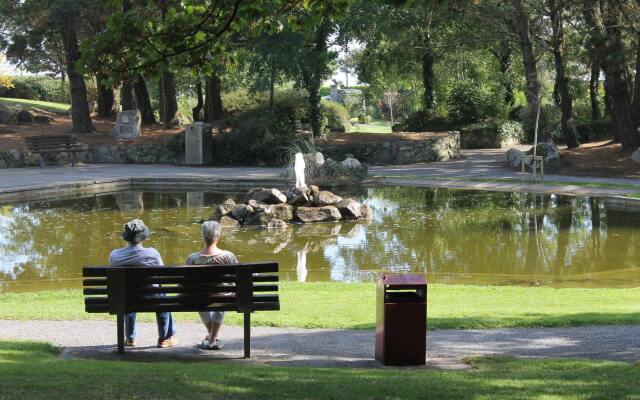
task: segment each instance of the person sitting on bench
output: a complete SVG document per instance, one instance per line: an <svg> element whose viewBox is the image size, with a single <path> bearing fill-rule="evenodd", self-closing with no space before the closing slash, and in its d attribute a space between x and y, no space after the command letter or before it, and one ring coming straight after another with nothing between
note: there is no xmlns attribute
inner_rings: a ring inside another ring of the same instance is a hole
<svg viewBox="0 0 640 400"><path fill-rule="evenodd" d="M141 245L147 238L149 234L149 230L142 220L138 219L134 219L126 223L122 235L122 239L126 241L127 245L122 248L113 250L110 255L109 262L110 266L164 266L163 261L158 251L154 248L146 248ZM174 336L176 332L174 321L170 312L157 312L156 317L159 337L157 343L157 348L164 348L176 346L177 342ZM125 345L131 347L136 346L135 335L136 337L136 313L125 314L125 334L126 340Z"/></svg>
<svg viewBox="0 0 640 400"><path fill-rule="evenodd" d="M204 244L204 248L197 252L190 254L187 258L185 264L190 265L236 264L238 263L236 256L230 251L219 249L217 245L221 237L221 225L215 221L206 221L202 224L201 231L202 237ZM207 335L203 341L199 344L199 347L211 350L218 350L222 348L222 343L218 338L218 333L223 322L225 313L217 311L211 312L199 312L200 317L207 329Z"/></svg>

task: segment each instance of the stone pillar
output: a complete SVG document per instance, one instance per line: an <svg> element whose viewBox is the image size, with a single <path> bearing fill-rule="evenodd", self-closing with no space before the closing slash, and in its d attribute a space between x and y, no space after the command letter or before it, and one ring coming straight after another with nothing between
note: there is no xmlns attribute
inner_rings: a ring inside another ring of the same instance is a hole
<svg viewBox="0 0 640 400"><path fill-rule="evenodd" d="M141 134L141 116L140 111L136 109L137 110L128 110L118 113L115 125L112 131L112 136L116 138L133 139L139 137Z"/></svg>
<svg viewBox="0 0 640 400"><path fill-rule="evenodd" d="M209 163L212 161L212 125L199 122L195 122L194 124L185 128L185 164L197 165L201 165Z"/></svg>

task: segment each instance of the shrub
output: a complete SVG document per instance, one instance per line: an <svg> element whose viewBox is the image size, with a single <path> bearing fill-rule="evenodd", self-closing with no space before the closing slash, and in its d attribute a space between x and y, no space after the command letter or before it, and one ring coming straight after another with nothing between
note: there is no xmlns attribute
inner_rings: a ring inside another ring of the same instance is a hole
<svg viewBox="0 0 640 400"><path fill-rule="evenodd" d="M601 140L608 139L612 138L613 127L611 121L607 119L602 120L585 122L577 123L575 127L578 133L578 137L580 142L585 142Z"/></svg>
<svg viewBox="0 0 640 400"><path fill-rule="evenodd" d="M538 136L539 140L544 133L549 136L552 140L556 141L562 138L561 127L561 114L559 108L553 105L543 105L540 118ZM526 141L529 143L533 143L535 134L535 129L537 112L538 111L530 107L526 110L523 122L523 126L526 137Z"/></svg>
<svg viewBox="0 0 640 400"><path fill-rule="evenodd" d="M492 94L477 83L469 80L463 80L455 83L449 92L447 100L447 107L450 119L455 121L464 122L474 122L495 115L497 111L492 108Z"/></svg>
<svg viewBox="0 0 640 400"><path fill-rule="evenodd" d="M508 142L512 141L516 143L525 143L527 139L524 129L522 124L516 121L511 121L503 121L497 122L497 127L499 136L503 142Z"/></svg>
<svg viewBox="0 0 640 400"><path fill-rule="evenodd" d="M282 165L286 160L286 148L300 141L308 140L308 133L301 129L309 124L306 98L301 93L294 91L287 91L276 96L272 112L269 107L268 100L263 101L227 117L225 122L228 127L228 131L214 137L213 149L215 162L219 164L262 165Z"/></svg>
<svg viewBox="0 0 640 400"><path fill-rule="evenodd" d="M349 114L346 108L341 104L332 101L322 100L321 103L321 112L327 121L326 126L329 132L345 132L346 127L349 123Z"/></svg>
<svg viewBox="0 0 640 400"><path fill-rule="evenodd" d="M395 125L391 128L395 132L400 131L415 132L443 131L456 129L459 125L448 120L444 117L433 111L418 111L408 115L406 119L401 123Z"/></svg>
<svg viewBox="0 0 640 400"><path fill-rule="evenodd" d="M222 94L222 102L226 113L231 116L236 115L256 106L262 102L268 101L268 96L263 93L252 93L245 89L239 89L234 91Z"/></svg>
<svg viewBox="0 0 640 400"><path fill-rule="evenodd" d="M361 114L357 117L359 125L360 124L367 124L371 122L371 118L369 115L363 114Z"/></svg>
<svg viewBox="0 0 640 400"><path fill-rule="evenodd" d="M15 86L11 77L5 76L0 76L0 89L11 89Z"/></svg>

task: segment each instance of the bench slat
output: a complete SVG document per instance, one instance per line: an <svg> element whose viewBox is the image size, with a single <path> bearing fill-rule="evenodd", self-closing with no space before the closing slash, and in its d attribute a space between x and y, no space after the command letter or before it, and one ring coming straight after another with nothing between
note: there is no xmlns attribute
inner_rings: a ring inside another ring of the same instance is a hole
<svg viewBox="0 0 640 400"><path fill-rule="evenodd" d="M83 279L83 286L105 286L105 288L107 284L107 280L105 279Z"/></svg>

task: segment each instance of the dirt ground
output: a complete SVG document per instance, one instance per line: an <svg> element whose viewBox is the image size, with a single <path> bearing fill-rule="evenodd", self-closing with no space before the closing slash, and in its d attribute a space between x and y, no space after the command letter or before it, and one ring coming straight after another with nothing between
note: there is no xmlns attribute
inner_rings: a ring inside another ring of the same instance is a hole
<svg viewBox="0 0 640 400"><path fill-rule="evenodd" d="M94 144L121 143L129 143L133 144L144 143L161 143L166 142L169 138L183 130L183 128L163 129L160 125L146 126L142 128L142 137L134 139L115 139L111 137L110 132L114 125L114 121L93 117L94 132L87 134L77 134L79 143ZM49 124L30 124L10 125L0 124L0 149L12 149L10 148L23 149L26 147L24 137L28 136L43 135L70 134L72 130L71 118L63 116L56 115L53 122Z"/></svg>
<svg viewBox="0 0 640 400"><path fill-rule="evenodd" d="M603 177L640 178L640 163L633 162L630 152L623 152L620 144L607 141L582 144L579 149L561 149L560 151L563 163L560 174L565 175Z"/></svg>

